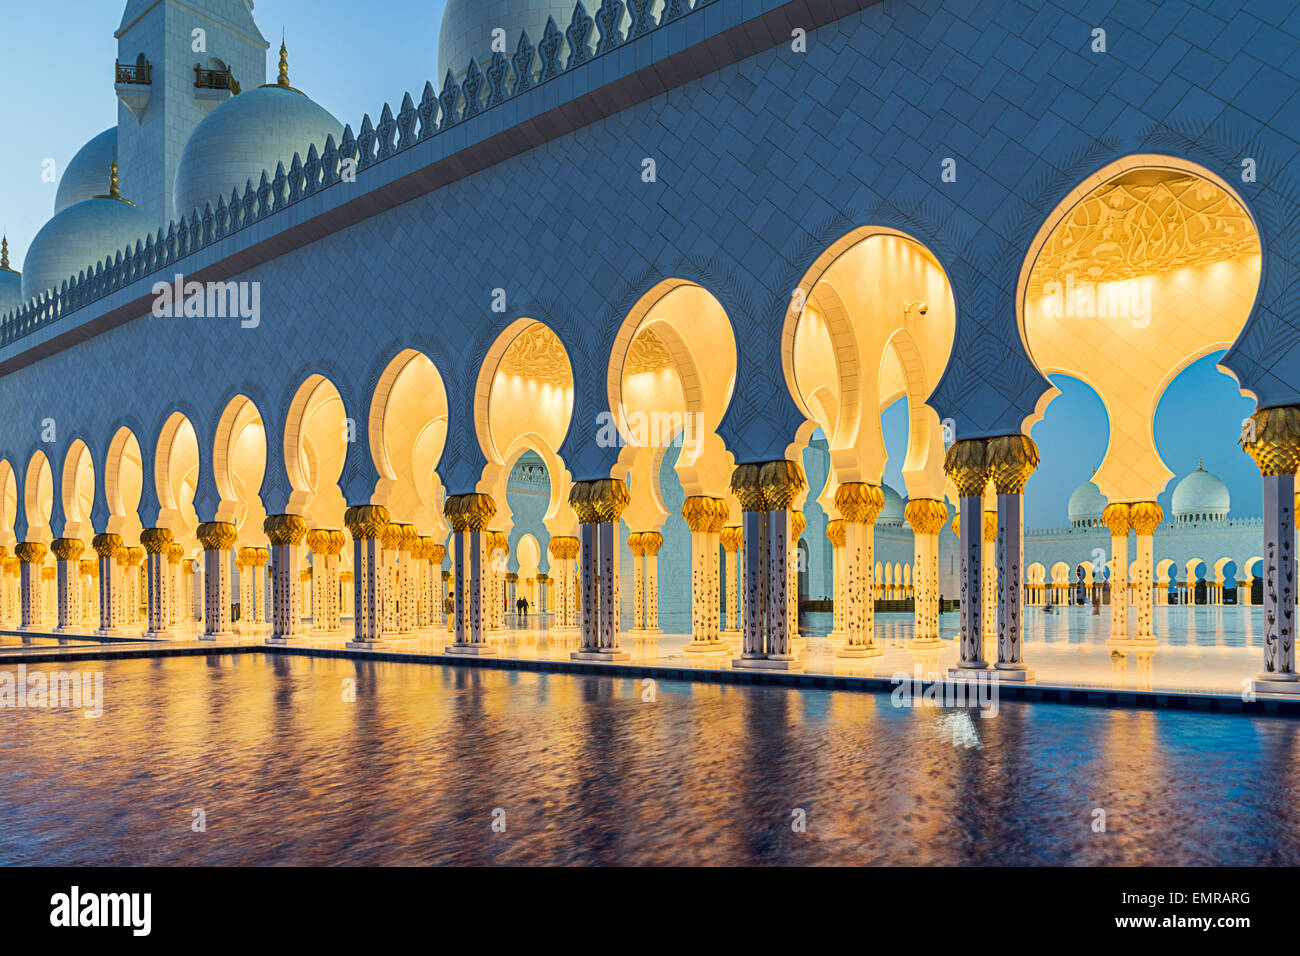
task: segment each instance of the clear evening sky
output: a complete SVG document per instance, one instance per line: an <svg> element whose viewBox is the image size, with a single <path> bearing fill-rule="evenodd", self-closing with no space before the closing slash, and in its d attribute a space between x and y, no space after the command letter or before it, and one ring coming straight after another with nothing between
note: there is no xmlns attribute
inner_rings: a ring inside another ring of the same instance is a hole
<svg viewBox="0 0 1300 956"><path fill-rule="evenodd" d="M43 0L39 3L6 4L0 36L0 118L7 133L0 155L0 230L8 234L13 265L19 269L29 242L52 213L56 185L42 181L43 161L52 158L60 170L87 140L118 121L112 71L116 50L115 32L126 0ZM377 117L385 101L396 109L405 91L418 98L426 80L437 80L437 41L445 0L257 0L254 15L268 42L268 77L274 77L282 28L289 47L292 82L339 118L357 128L364 113ZM1156 446L1178 478L1196 469L1199 458L1229 486L1235 516L1258 516L1262 507L1259 471L1236 444L1242 419L1253 411L1253 402L1241 397L1232 380L1215 369L1218 353L1192 364L1167 390L1156 415ZM1091 389L1071 378L1054 378L1062 392L1032 434L1044 461L1026 489L1026 526L1060 526L1066 524L1066 500L1075 486L1089 477L1103 456L1108 430L1102 405ZM898 402L885 413L884 428L890 458L884 479L903 493L901 469L906 439L906 402ZM1167 514L1174 480L1161 498Z"/></svg>

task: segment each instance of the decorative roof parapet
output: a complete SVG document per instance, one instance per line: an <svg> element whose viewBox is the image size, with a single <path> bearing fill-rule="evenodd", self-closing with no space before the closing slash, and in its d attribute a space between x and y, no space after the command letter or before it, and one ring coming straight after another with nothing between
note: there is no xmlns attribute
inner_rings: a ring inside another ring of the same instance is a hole
<svg viewBox="0 0 1300 956"><path fill-rule="evenodd" d="M349 161L362 171L624 44L718 0L667 0L657 21L650 15L654 0L602 0L593 19L580 0L564 35L550 18L537 48L523 30L513 57L495 53L485 75L473 57L461 85L448 71L440 94L427 82L418 107L407 93L396 117L385 103L377 126L364 114L358 135L348 124L338 145L329 135L321 151L311 143L305 162L295 152L288 171L279 163L272 177L264 170L257 186L249 179L242 196L233 189L228 202L222 197L176 222L104 259L0 318L0 347L7 346L83 307L153 273L168 270L180 259L340 182ZM626 10L632 17L626 32L616 28ZM570 51L564 64L560 61L566 35ZM593 29L598 36L594 55L590 48Z"/></svg>

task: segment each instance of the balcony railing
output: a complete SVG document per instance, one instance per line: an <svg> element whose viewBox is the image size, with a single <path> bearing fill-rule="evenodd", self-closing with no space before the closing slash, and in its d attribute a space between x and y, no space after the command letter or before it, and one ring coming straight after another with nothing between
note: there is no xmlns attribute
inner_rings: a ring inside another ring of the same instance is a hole
<svg viewBox="0 0 1300 956"><path fill-rule="evenodd" d="M124 64L119 61L115 61L115 83L122 84L145 85L151 85L151 64L142 57L134 64Z"/></svg>
<svg viewBox="0 0 1300 956"><path fill-rule="evenodd" d="M196 63L195 70L196 77L194 85L195 89L228 90L233 94L239 94L240 86L233 76L229 67L222 70L206 70Z"/></svg>

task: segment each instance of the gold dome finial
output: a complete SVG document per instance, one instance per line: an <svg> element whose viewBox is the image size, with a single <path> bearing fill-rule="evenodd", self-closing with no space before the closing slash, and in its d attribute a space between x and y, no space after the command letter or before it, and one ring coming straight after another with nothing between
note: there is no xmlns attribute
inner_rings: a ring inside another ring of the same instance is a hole
<svg viewBox="0 0 1300 956"><path fill-rule="evenodd" d="M9 263L7 235L0 236L0 270L5 271L13 271L10 267Z"/></svg>
<svg viewBox="0 0 1300 956"><path fill-rule="evenodd" d="M282 42L280 50L279 65L279 71L277 81L277 85L284 88L292 88L289 81L287 48L282 35Z"/></svg>
<svg viewBox="0 0 1300 956"><path fill-rule="evenodd" d="M116 158L111 162L109 194L109 198L120 199L120 194L118 168Z"/></svg>

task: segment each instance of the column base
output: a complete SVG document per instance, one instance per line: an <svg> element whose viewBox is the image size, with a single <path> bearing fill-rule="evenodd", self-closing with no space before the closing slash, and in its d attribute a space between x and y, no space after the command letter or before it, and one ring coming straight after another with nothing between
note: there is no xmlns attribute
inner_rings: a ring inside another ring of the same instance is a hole
<svg viewBox="0 0 1300 956"><path fill-rule="evenodd" d="M906 646L908 650L930 650L941 649L944 645L944 641L938 637L930 638L914 638L908 641Z"/></svg>
<svg viewBox="0 0 1300 956"><path fill-rule="evenodd" d="M991 669L987 663L983 661L976 662L964 662L948 669L948 675L950 679L978 679L989 673Z"/></svg>
<svg viewBox="0 0 1300 956"><path fill-rule="evenodd" d="M485 641L476 643L468 642L461 644L453 643L445 647L445 653L464 656L492 656L498 653L498 647Z"/></svg>
<svg viewBox="0 0 1300 956"><path fill-rule="evenodd" d="M665 632L660 628L633 628L630 634L637 637L651 637L660 636ZM561 628L549 628L553 632L562 632L567 629ZM723 631L724 636L730 632ZM573 628L574 632L578 629Z"/></svg>
<svg viewBox="0 0 1300 956"><path fill-rule="evenodd" d="M1029 669L1023 664L999 663L993 667L993 676L998 680L1012 682L1033 682L1035 678L1035 672Z"/></svg>
<svg viewBox="0 0 1300 956"><path fill-rule="evenodd" d="M689 654L714 654L727 651L727 646L722 640L712 641L698 641L693 639L683 647L683 652Z"/></svg>
<svg viewBox="0 0 1300 956"><path fill-rule="evenodd" d="M180 635L174 631L170 630L158 631L150 631L146 630L141 636L141 640L152 641L170 641L179 639Z"/></svg>
<svg viewBox="0 0 1300 956"><path fill-rule="evenodd" d="M802 671L806 668L806 663L789 655L743 654L740 658L732 660L732 668L767 670Z"/></svg>
<svg viewBox="0 0 1300 956"><path fill-rule="evenodd" d="M341 628L329 630L312 630L308 636L312 638L320 638L322 639L344 637L348 632Z"/></svg>
<svg viewBox="0 0 1300 956"><path fill-rule="evenodd" d="M232 631L225 632L211 633L206 632L197 636L196 640L214 642L220 640L227 640L234 639L237 635Z"/></svg>
<svg viewBox="0 0 1300 956"><path fill-rule="evenodd" d="M290 635L273 635L266 638L265 643L272 646L287 646L291 644L300 643L309 640L313 635L299 633Z"/></svg>
<svg viewBox="0 0 1300 956"><path fill-rule="evenodd" d="M1252 692L1259 693L1300 695L1300 674L1284 674L1264 672L1256 676L1252 682Z"/></svg>
<svg viewBox="0 0 1300 956"><path fill-rule="evenodd" d="M364 640L355 640L346 642L345 647L349 649L360 650L376 650L385 642L381 639L368 641Z"/></svg>
<svg viewBox="0 0 1300 956"><path fill-rule="evenodd" d="M609 648L611 649L590 649L571 652L570 659L576 661L594 661L610 663L630 662L631 654L620 649Z"/></svg>
<svg viewBox="0 0 1300 956"><path fill-rule="evenodd" d="M852 658L856 659L883 656L883 649L875 645L851 645L845 644L836 647L833 654L838 658Z"/></svg>

